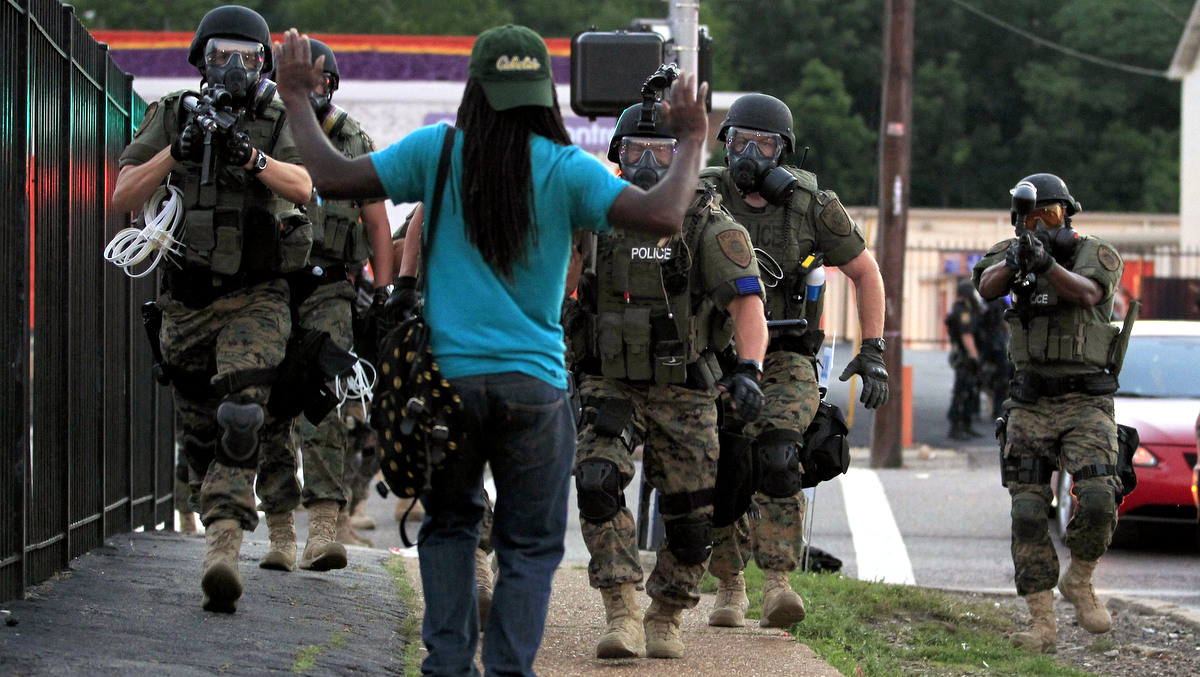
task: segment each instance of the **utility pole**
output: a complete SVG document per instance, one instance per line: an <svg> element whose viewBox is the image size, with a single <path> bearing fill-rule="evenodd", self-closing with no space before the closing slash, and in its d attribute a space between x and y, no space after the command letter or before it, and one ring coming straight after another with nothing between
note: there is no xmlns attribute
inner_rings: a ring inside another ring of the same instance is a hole
<svg viewBox="0 0 1200 677"><path fill-rule="evenodd" d="M699 44L698 36L699 24L699 0L669 0L668 21L675 44L675 62L680 69L694 76L698 73L699 60L698 56Z"/></svg>
<svg viewBox="0 0 1200 677"><path fill-rule="evenodd" d="M880 127L879 220L876 236L876 245L886 296L884 335L887 345L884 358L888 370L890 396L888 402L875 412L870 464L874 468L894 468L902 465L903 381L903 359L902 336L904 268L910 181L912 103L912 60L914 0L885 0L882 105Z"/></svg>

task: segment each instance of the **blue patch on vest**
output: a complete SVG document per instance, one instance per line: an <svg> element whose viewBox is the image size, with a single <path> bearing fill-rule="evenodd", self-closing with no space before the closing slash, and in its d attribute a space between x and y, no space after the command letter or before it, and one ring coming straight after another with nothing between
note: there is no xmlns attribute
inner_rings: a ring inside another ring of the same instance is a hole
<svg viewBox="0 0 1200 677"><path fill-rule="evenodd" d="M756 294L762 292L762 286L758 277L744 277L736 280L735 285L737 290L740 295Z"/></svg>

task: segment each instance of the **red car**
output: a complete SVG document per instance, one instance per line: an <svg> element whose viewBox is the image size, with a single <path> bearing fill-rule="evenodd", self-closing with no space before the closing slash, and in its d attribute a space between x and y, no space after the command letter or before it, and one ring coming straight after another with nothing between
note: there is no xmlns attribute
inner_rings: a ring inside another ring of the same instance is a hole
<svg viewBox="0 0 1200 677"><path fill-rule="evenodd" d="M1120 389L1114 397L1117 422L1138 429L1140 445L1133 459L1138 479L1137 488L1125 498L1118 511L1122 529L1131 524L1185 525L1197 535L1198 512L1196 495L1197 421L1200 416L1200 369L1200 322L1142 320L1134 324L1120 379ZM1070 476L1058 472L1055 487L1058 498L1054 524L1060 537L1074 509L1074 498L1069 491Z"/></svg>

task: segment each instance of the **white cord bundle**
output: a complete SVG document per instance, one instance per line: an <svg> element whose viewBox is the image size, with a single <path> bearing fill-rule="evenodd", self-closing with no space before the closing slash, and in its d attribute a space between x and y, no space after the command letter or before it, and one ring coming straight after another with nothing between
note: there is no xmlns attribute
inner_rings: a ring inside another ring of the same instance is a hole
<svg viewBox="0 0 1200 677"><path fill-rule="evenodd" d="M169 185L158 189L144 207L142 218L144 228L129 227L118 232L105 248L104 255L106 260L121 267L127 275L133 278L140 278L152 272L167 253L180 255L182 246L175 237L183 220L182 191L177 187ZM150 265L140 273L132 273L132 267L142 261L155 250L157 251Z"/></svg>
<svg viewBox="0 0 1200 677"><path fill-rule="evenodd" d="M353 368L350 376L340 377L335 381L335 394L339 401L338 406L338 414L339 418L343 417L342 408L348 400L358 400L363 408L363 423L370 423L370 409L369 405L373 396L373 390L376 380L376 372L372 365L359 357ZM357 356L351 351L351 355Z"/></svg>

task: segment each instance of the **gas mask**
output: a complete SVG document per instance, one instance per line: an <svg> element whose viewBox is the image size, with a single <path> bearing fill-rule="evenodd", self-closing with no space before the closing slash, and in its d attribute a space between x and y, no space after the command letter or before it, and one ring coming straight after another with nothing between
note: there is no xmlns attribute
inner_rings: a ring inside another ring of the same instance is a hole
<svg viewBox="0 0 1200 677"><path fill-rule="evenodd" d="M1027 231L1032 231L1034 235L1060 264L1072 258L1079 238L1078 233L1072 229L1068 223L1064 205L1056 202L1036 207L1025 216L1024 226Z"/></svg>
<svg viewBox="0 0 1200 677"><path fill-rule="evenodd" d="M633 184L643 189L648 189L659 182L666 174L674 158L676 147L676 140L672 138L627 136L621 139L619 154L619 165L623 176Z"/></svg>
<svg viewBox="0 0 1200 677"><path fill-rule="evenodd" d="M778 200L780 191L787 190L783 178L775 170L791 175L777 166L784 151L784 142L781 134L733 126L728 129L726 138L727 162L730 172L736 186L743 196L757 192L762 194L769 175L774 174L770 183L773 195ZM774 203L770 196L763 194L764 198Z"/></svg>
<svg viewBox="0 0 1200 677"><path fill-rule="evenodd" d="M256 42L225 38L211 38L206 45L205 54L205 79L210 86L222 87L232 95L234 101L240 104L253 104L265 94L262 90L261 70L264 63L264 46ZM274 83L270 83L268 102L274 94Z"/></svg>
<svg viewBox="0 0 1200 677"><path fill-rule="evenodd" d="M330 75L325 72L323 92L319 94L315 89L309 93L310 103L319 122L324 132L331 137L337 134L345 124L348 114L345 110L331 103L332 95L336 88Z"/></svg>

